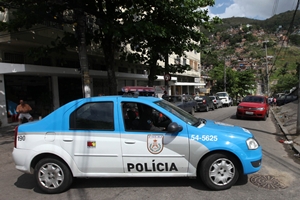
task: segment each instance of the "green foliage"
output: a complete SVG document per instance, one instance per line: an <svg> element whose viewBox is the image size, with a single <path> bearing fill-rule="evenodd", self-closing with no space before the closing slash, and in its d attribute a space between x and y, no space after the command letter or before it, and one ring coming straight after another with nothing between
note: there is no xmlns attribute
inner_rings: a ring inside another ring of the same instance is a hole
<svg viewBox="0 0 300 200"><path fill-rule="evenodd" d="M289 90L293 87L297 85L298 85L298 78L296 74L287 74L283 76L280 76L277 82L277 84L272 86L271 89L274 93L283 92L287 90Z"/></svg>
<svg viewBox="0 0 300 200"><path fill-rule="evenodd" d="M295 35L290 35L289 39L291 43L295 45L300 46L300 35L299 35L293 34Z"/></svg>
<svg viewBox="0 0 300 200"><path fill-rule="evenodd" d="M236 97L240 96L244 96L256 89L255 73L253 70L237 71L233 71L231 68L227 67L226 70L226 91L232 96ZM224 91L224 65L219 65L215 67L210 71L209 75L212 79L216 81L212 88L212 92L214 93L222 91Z"/></svg>

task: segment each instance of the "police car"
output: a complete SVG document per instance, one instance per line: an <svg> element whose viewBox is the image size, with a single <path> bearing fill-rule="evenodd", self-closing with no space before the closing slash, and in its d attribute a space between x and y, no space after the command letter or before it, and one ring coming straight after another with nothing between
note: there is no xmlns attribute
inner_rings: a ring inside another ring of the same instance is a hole
<svg viewBox="0 0 300 200"><path fill-rule="evenodd" d="M16 127L14 148L12 154L17 169L25 173L34 174L36 180L40 189L46 193L58 193L68 190L71 186L73 178L96 177L106 178L119 177L199 177L206 186L213 190L222 190L227 189L234 185L240 175L255 173L261 169L262 151L261 147L249 130L228 124L197 118L165 100L154 97L120 96L102 96L75 100L59 108L41 120L27 123Z"/></svg>

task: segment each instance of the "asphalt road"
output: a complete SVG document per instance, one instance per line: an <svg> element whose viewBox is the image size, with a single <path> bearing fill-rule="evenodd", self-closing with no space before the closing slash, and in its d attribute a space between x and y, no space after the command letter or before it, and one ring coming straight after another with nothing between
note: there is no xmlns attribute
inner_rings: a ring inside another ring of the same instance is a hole
<svg viewBox="0 0 300 200"><path fill-rule="evenodd" d="M33 176L19 172L15 169L11 154L13 146L13 133L2 134L0 138L0 161L1 167L0 180L0 200L15 199L27 199L38 200L42 199L46 200L50 199L73 200L88 200L103 199L107 200L156 199L188 200L200 199L219 200L229 199L254 200L299 199L300 193L299 187L300 169L300 164L296 162L291 150L284 144L277 142L283 135L272 117L268 118L267 121L255 120L236 120L235 115L236 106L235 107L223 108L208 112L196 112L196 116L241 126L250 130L255 136L260 143L263 149L263 161L262 168L258 173L247 176L243 176L235 186L228 190L222 191L210 191L197 179L173 178L127 178L119 179L115 178L97 179L76 179L71 189L66 192L61 194L51 195L43 194L37 187Z"/></svg>

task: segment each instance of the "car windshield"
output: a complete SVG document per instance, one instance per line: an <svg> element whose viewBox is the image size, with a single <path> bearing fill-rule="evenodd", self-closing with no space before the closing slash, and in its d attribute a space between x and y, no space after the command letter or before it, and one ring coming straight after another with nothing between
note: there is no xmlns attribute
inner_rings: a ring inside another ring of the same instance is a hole
<svg viewBox="0 0 300 200"><path fill-rule="evenodd" d="M186 123L193 126L197 126L200 125L201 122L205 122L204 121L202 118L201 120L188 113L180 108L167 101L163 100L161 100L154 103L166 110L170 112L182 120Z"/></svg>
<svg viewBox="0 0 300 200"><path fill-rule="evenodd" d="M264 102L264 98L263 97L251 96L246 96L243 100L243 102L250 102L263 103Z"/></svg>
<svg viewBox="0 0 300 200"><path fill-rule="evenodd" d="M218 93L216 94L220 97L224 97L228 96L228 94L224 92L225 93Z"/></svg>

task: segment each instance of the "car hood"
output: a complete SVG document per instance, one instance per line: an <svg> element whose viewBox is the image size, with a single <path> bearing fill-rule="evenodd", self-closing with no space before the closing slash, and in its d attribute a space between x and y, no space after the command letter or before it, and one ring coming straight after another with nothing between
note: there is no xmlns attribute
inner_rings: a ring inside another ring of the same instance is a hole
<svg viewBox="0 0 300 200"><path fill-rule="evenodd" d="M238 105L240 106L247 107L264 107L264 103L254 102L242 102Z"/></svg>
<svg viewBox="0 0 300 200"><path fill-rule="evenodd" d="M229 124L221 122L219 122L211 120L206 120L205 128L212 129L214 129L214 131L219 132L228 133L238 135L242 137L247 137L245 138L251 137L253 136L251 132L249 130L242 127Z"/></svg>

